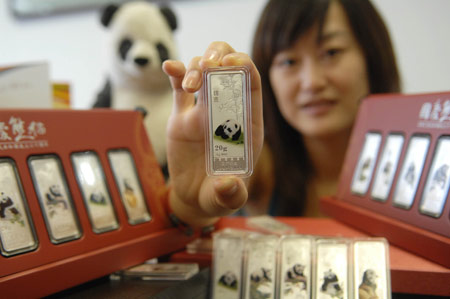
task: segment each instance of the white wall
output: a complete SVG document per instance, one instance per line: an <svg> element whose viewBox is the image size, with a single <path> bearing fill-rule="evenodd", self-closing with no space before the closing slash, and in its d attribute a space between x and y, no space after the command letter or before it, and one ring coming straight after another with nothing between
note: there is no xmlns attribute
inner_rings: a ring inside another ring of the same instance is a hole
<svg viewBox="0 0 450 299"><path fill-rule="evenodd" d="M403 80L403 88L405 92L421 92L450 91L450 1L446 0L372 0L383 16L390 30Z"/></svg>
<svg viewBox="0 0 450 299"><path fill-rule="evenodd" d="M11 14L5 0L0 0L0 66L18 63L44 60L49 62L51 80L70 82L72 90L72 108L88 109L92 104L96 94L103 85L105 78L105 61L103 57L104 32L99 22L99 11L88 11L22 20L14 18ZM373 0L389 26L397 53L402 74L405 92L425 92L450 90L450 19L447 14L450 10L450 0ZM187 0L172 2L172 7L178 17L179 27L175 34L181 60L186 63L194 56L201 55L209 43L214 40L223 40L229 42L237 51L250 52L253 33L259 16L266 0Z"/></svg>

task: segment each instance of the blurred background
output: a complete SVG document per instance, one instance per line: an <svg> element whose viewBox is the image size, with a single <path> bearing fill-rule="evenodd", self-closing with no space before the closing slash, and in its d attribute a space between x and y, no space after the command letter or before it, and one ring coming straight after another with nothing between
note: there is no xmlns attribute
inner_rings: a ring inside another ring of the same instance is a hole
<svg viewBox="0 0 450 299"><path fill-rule="evenodd" d="M32 62L48 62L50 80L54 82L67 82L70 86L70 108L86 109L91 107L97 94L103 86L106 77L105 40L105 32L99 21L101 9L108 0L86 1L59 1L78 4L68 9L46 6L51 0L34 1L41 4L31 11L19 0L1 0L0 5L0 67ZM450 39L447 32L450 27L450 1L446 0L372 0L388 24L394 44L403 80L403 92L410 93L445 91L450 90ZM252 39L258 18L267 0L176 0L155 2L170 5L178 19L178 29L174 32L178 49L179 59L186 63L194 56L201 55L211 41L222 40L231 44L236 50L249 53L251 49Z"/></svg>

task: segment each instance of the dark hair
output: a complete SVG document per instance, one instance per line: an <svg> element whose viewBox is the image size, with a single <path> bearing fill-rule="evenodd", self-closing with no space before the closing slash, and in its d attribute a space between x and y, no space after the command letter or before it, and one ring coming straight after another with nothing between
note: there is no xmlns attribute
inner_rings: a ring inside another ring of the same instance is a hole
<svg viewBox="0 0 450 299"><path fill-rule="evenodd" d="M400 92L400 79L392 44L385 24L373 5L367 0L270 0L266 6L260 19L254 39L252 57L261 75L264 111L265 133L265 139L272 152L275 170L275 193L279 195L276 214L288 216L302 215L306 194L306 187L308 176L312 169L300 134L286 122L279 110L269 79L269 69L276 54L290 47L309 29L318 24L320 32L331 1L339 1L346 14L355 37L362 50L367 66L370 93Z"/></svg>

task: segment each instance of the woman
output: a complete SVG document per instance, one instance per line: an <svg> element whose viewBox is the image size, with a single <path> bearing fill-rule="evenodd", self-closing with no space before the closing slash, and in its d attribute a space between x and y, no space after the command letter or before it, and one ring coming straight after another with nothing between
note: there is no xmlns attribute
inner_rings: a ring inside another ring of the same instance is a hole
<svg viewBox="0 0 450 299"><path fill-rule="evenodd" d="M389 35L380 17L371 4L365 0L270 0L263 12L254 41L253 56L256 66L247 55L235 52L228 44L220 42L212 43L203 56L192 59L187 70L181 62L168 61L162 66L170 78L174 92L175 108L168 125L168 157L172 188L169 205L175 214L183 221L197 227L214 223L218 217L232 213L248 202L243 211L249 215L258 214L319 216L318 199L325 195L334 194L360 100L370 93L399 91L400 81ZM267 143L250 186L250 200L247 201L247 182L237 177L211 178L205 176L203 120L204 110L201 97L195 102L194 94L202 85L201 72L209 66L245 65L251 69L252 91L253 143L254 161L258 161L263 139L261 93L263 93L265 136Z"/></svg>
<svg viewBox="0 0 450 299"><path fill-rule="evenodd" d="M339 176L360 100L371 93L399 92L400 82L394 54L388 32L381 18L369 1L363 0L304 0L300 1L272 0L267 4L259 23L253 45L253 59L262 76L265 134L266 145L251 184L249 200L244 210L248 214L266 214L292 216L321 216L318 198L336 193ZM264 175L258 176L262 169Z"/></svg>

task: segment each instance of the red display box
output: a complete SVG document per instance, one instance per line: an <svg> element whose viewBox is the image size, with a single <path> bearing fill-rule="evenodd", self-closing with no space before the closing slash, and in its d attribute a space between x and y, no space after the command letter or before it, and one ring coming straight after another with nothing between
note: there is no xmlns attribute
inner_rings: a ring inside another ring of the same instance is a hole
<svg viewBox="0 0 450 299"><path fill-rule="evenodd" d="M0 288L4 297L42 297L162 255L181 249L192 239L170 225L162 204L167 192L163 175L155 157L144 127L141 113L134 111L97 110L0 110L0 166L7 170L0 175L1 197L0 230L2 255L0 255ZM48 183L53 182L64 190L62 199L51 192ZM30 232L22 239L13 236L14 230ZM63 230L66 226L72 229Z"/></svg>
<svg viewBox="0 0 450 299"><path fill-rule="evenodd" d="M337 196L321 199L321 206L323 211L336 219L375 236L384 236L391 243L450 268L450 201L449 196L450 174L450 92L413 95L393 94L370 96L362 102L352 135L341 175Z"/></svg>

